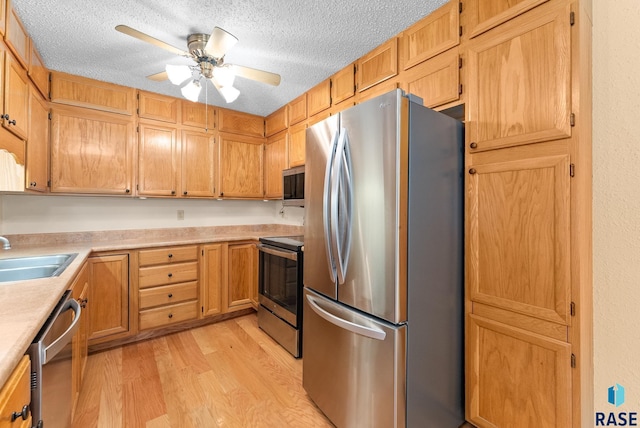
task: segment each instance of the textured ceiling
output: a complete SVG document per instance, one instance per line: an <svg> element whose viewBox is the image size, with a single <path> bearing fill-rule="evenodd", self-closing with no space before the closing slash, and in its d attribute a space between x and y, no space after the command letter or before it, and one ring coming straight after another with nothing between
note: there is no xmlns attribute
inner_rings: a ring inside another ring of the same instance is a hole
<svg viewBox="0 0 640 428"><path fill-rule="evenodd" d="M166 63L191 65L191 61L118 32L113 28L119 24L127 25L186 51L186 37L192 33L210 33L216 25L235 35L240 40L226 55L225 62L261 69L280 74L283 79L278 88L238 77L234 85L241 91L240 98L228 105L209 83L206 93L208 103L260 115L269 114L442 5L447 0L345 0L301 1L279 0L262 1L254 0L137 0L100 0L12 0L13 5L35 43L47 67L51 69L173 96L181 97L180 88L168 82L152 82L146 76L162 71ZM205 102L205 91L201 91L200 102Z"/></svg>

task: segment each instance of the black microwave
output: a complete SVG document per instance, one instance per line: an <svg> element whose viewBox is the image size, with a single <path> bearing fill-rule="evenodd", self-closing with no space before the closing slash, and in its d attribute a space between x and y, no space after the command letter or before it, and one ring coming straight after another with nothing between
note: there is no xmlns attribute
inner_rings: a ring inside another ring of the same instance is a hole
<svg viewBox="0 0 640 428"><path fill-rule="evenodd" d="M297 206L304 207L305 166L300 166L284 170L283 171L283 205L292 206Z"/></svg>

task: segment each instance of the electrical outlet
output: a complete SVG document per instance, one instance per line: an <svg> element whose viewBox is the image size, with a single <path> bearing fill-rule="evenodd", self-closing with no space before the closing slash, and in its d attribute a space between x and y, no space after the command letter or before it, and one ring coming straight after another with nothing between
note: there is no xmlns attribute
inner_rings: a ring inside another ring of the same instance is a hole
<svg viewBox="0 0 640 428"><path fill-rule="evenodd" d="M184 220L184 210L177 210L177 220Z"/></svg>

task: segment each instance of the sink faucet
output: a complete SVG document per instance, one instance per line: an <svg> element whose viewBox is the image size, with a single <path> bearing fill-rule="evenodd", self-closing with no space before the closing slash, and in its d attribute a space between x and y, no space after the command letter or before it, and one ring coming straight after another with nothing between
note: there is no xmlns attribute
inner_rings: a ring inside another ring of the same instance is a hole
<svg viewBox="0 0 640 428"><path fill-rule="evenodd" d="M2 243L3 247L4 250L8 250L11 249L11 245L9 240L6 238L2 236L0 236L0 242Z"/></svg>

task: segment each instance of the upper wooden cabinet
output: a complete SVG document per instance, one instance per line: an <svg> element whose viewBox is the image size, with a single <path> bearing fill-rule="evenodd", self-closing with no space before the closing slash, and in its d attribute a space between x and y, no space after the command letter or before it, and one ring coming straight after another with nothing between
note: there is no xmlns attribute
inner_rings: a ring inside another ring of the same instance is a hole
<svg viewBox="0 0 640 428"><path fill-rule="evenodd" d="M180 170L181 184L181 195L184 197L212 197L216 196L215 189L215 173L216 169L215 146L215 138L213 134L202 131L182 129L181 134L181 166Z"/></svg>
<svg viewBox="0 0 640 428"><path fill-rule="evenodd" d="M460 86L459 57L457 48L451 50L425 61L401 74L402 85L403 89L410 93L422 98L424 105L431 108L459 100L460 96Z"/></svg>
<svg viewBox="0 0 640 428"><path fill-rule="evenodd" d="M283 131L267 139L264 152L264 188L265 198L276 199L281 199L283 195L283 184L282 171L288 167L288 135L286 131Z"/></svg>
<svg viewBox="0 0 640 428"><path fill-rule="evenodd" d="M288 125L291 126L300 122L307 118L307 93L305 93L295 99L288 104Z"/></svg>
<svg viewBox="0 0 640 428"><path fill-rule="evenodd" d="M133 117L101 112L75 107L52 105L51 136L51 192L88 193L100 193L126 195L132 194L133 171L133 159L135 139L135 133Z"/></svg>
<svg viewBox="0 0 640 428"><path fill-rule="evenodd" d="M29 86L29 125L28 140L26 146L26 188L35 191L46 192L48 188L48 167L50 130L49 121L49 105L32 83Z"/></svg>
<svg viewBox="0 0 640 428"><path fill-rule="evenodd" d="M143 119L149 119L172 123L177 123L178 115L178 107L180 103L179 99L145 91L139 91L138 96L138 116Z"/></svg>
<svg viewBox="0 0 640 428"><path fill-rule="evenodd" d="M266 136L269 137L281 131L285 130L288 126L288 114L287 105L285 105L268 116L265 120L265 126Z"/></svg>
<svg viewBox="0 0 640 428"><path fill-rule="evenodd" d="M502 23L539 5L549 0L493 0L489 1L483 0L470 0L465 2L466 7L465 14L469 28L469 37L472 38Z"/></svg>
<svg viewBox="0 0 640 428"><path fill-rule="evenodd" d="M33 41L30 45L30 57L28 71L28 75L37 88L45 99L48 99L49 95L49 72L39 54Z"/></svg>
<svg viewBox="0 0 640 428"><path fill-rule="evenodd" d="M466 124L466 135L469 148L476 151L564 138L571 136L571 102L570 10L568 4L560 2L539 7L475 38L468 44L468 88L468 120Z"/></svg>
<svg viewBox="0 0 640 428"><path fill-rule="evenodd" d="M316 115L318 113L331 107L331 82L329 78L314 87L307 92L307 112L309 117Z"/></svg>
<svg viewBox="0 0 640 428"><path fill-rule="evenodd" d="M305 123L303 123L290 127L288 131L289 135L289 149L288 151L289 167L299 166L305 164L305 155L306 133L306 129L307 127Z"/></svg>
<svg viewBox="0 0 640 428"><path fill-rule="evenodd" d="M222 109L218 109L218 128L220 132L239 134L251 137L264 137L264 131L265 125L263 117L255 115L221 108Z"/></svg>
<svg viewBox="0 0 640 428"><path fill-rule="evenodd" d="M331 78L331 96L332 104L335 105L340 103L354 96L356 92L355 71L355 64L351 64L335 74Z"/></svg>
<svg viewBox="0 0 640 428"><path fill-rule="evenodd" d="M361 92L381 82L397 75L398 71L398 60L397 49L398 39L394 37L364 56L357 60L357 69L358 91Z"/></svg>
<svg viewBox="0 0 640 428"><path fill-rule="evenodd" d="M26 70L23 67L9 52L6 52L5 59L4 104L4 115L2 125L8 130L23 140L27 140L29 121L29 81Z"/></svg>
<svg viewBox="0 0 640 428"><path fill-rule="evenodd" d="M181 100L181 121L182 125L202 129L200 130L213 131L216 127L216 109L212 106L199 103L195 103L187 100Z"/></svg>
<svg viewBox="0 0 640 428"><path fill-rule="evenodd" d="M375 86L366 91L359 93L356 98L358 104L383 94L394 90L399 88L398 82L394 80L388 80L384 82Z"/></svg>
<svg viewBox="0 0 640 428"><path fill-rule="evenodd" d="M455 1L449 1L448 3L421 20L404 31L400 39L403 67L406 70L459 44L460 37L459 28L459 3Z"/></svg>
<svg viewBox="0 0 640 428"><path fill-rule="evenodd" d="M139 195L162 196L175 196L177 192L177 173L179 158L179 153L176 127L155 123L140 122L139 127L138 164L138 186L137 191Z"/></svg>
<svg viewBox="0 0 640 428"><path fill-rule="evenodd" d="M133 116L136 109L136 91L135 89L68 74L57 72L51 72L51 101L56 103L82 107L120 114Z"/></svg>
<svg viewBox="0 0 640 428"><path fill-rule="evenodd" d="M11 0L7 0L7 5L6 7L7 17L5 38L5 42L7 46L14 55L20 64L25 70L28 69L30 50L30 39L28 34L16 12L13 8Z"/></svg>
<svg viewBox="0 0 640 428"><path fill-rule="evenodd" d="M220 133L219 160L219 195L224 197L239 198L260 198L264 197L263 184L263 163L264 139L251 138L239 135Z"/></svg>

